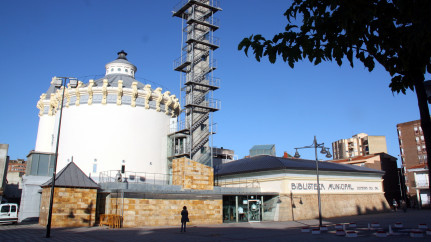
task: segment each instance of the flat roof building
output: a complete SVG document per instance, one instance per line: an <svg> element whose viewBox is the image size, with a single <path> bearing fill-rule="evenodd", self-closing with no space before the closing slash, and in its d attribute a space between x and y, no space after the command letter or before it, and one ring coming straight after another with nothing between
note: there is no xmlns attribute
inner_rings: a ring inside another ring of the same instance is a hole
<svg viewBox="0 0 431 242"><path fill-rule="evenodd" d="M371 136L365 133L358 133L360 134L353 135L352 138L345 139L341 139L332 143L333 153L334 159L344 159L359 156L363 156L371 154L382 153L387 153L386 139L385 136Z"/></svg>

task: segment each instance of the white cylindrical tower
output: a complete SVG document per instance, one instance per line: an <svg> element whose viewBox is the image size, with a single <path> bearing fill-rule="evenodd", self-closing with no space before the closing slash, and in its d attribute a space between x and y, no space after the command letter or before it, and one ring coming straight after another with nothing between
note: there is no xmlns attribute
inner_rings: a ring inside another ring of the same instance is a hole
<svg viewBox="0 0 431 242"><path fill-rule="evenodd" d="M135 80L134 75L137 69L134 65L127 61L125 51L120 51L116 60L107 64L105 77L97 80L91 80L86 84L79 82L76 88L66 87L59 145L59 151L57 171L63 168L68 162L73 161L87 174L91 174L91 177L98 177L100 172L115 170L121 170L124 165L125 171L168 174L167 161L167 138L170 121L179 114L179 103L177 98L168 91L163 93L161 88L152 89L150 85L145 85ZM59 109L61 102L62 89L57 89L49 101L44 93L38 103L40 111L40 118L36 151L54 152L56 143L59 120Z"/></svg>

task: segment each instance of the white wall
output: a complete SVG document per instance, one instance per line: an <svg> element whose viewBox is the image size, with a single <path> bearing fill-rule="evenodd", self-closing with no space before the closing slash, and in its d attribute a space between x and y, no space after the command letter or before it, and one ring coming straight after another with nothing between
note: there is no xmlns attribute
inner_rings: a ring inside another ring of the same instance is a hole
<svg viewBox="0 0 431 242"><path fill-rule="evenodd" d="M35 151L44 152L53 152L56 150L52 151L52 142L55 145L56 140L53 140L53 136L52 136L54 131L55 121L56 120L55 116L50 116L46 114L40 116L39 121L37 137L36 142Z"/></svg>
<svg viewBox="0 0 431 242"><path fill-rule="evenodd" d="M128 105L103 104L94 104L90 105L82 104L78 106L71 106L63 109L59 149L57 172L72 160L87 174L91 173L91 177L98 177L100 171L115 170L120 170L122 165L126 165L126 171L157 173L167 173L167 164L166 160L167 148L167 139L170 117L164 113L142 107L132 107ZM97 164L97 171L93 173L93 164ZM57 112L57 119L55 123L57 127L59 112ZM55 151L55 141L51 149Z"/></svg>

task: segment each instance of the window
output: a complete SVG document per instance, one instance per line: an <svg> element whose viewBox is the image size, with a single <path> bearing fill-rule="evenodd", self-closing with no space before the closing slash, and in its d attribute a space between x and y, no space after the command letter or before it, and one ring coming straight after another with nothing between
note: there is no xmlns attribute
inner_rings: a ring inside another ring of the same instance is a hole
<svg viewBox="0 0 431 242"><path fill-rule="evenodd" d="M398 130L398 135L401 136L401 130Z"/></svg>
<svg viewBox="0 0 431 242"><path fill-rule="evenodd" d="M417 146L417 150L420 151L421 151L421 147L419 146Z"/></svg>
<svg viewBox="0 0 431 242"><path fill-rule="evenodd" d="M128 69L125 69L125 72L128 72Z"/></svg>
<svg viewBox="0 0 431 242"><path fill-rule="evenodd" d="M414 130L416 133L418 130L418 129L415 125Z"/></svg>
<svg viewBox="0 0 431 242"><path fill-rule="evenodd" d="M401 148L401 154L404 154L404 150L405 149Z"/></svg>
<svg viewBox="0 0 431 242"><path fill-rule="evenodd" d="M121 71L121 68L116 69L119 71Z"/></svg>
<svg viewBox="0 0 431 242"><path fill-rule="evenodd" d="M424 136L421 136L420 138L423 142L424 140Z"/></svg>
<svg viewBox="0 0 431 242"><path fill-rule="evenodd" d="M13 205L11 207L11 212L16 212L16 207L17 206Z"/></svg>
<svg viewBox="0 0 431 242"><path fill-rule="evenodd" d="M417 143L418 141L419 143L419 137L415 137Z"/></svg>
<svg viewBox="0 0 431 242"><path fill-rule="evenodd" d="M111 72L115 71L114 70L114 68L111 68Z"/></svg>
<svg viewBox="0 0 431 242"><path fill-rule="evenodd" d="M93 164L93 173L96 173L97 171L97 164Z"/></svg>
<svg viewBox="0 0 431 242"><path fill-rule="evenodd" d="M10 205L6 205L1 207L1 211L0 212L3 213L9 213L10 209Z"/></svg>

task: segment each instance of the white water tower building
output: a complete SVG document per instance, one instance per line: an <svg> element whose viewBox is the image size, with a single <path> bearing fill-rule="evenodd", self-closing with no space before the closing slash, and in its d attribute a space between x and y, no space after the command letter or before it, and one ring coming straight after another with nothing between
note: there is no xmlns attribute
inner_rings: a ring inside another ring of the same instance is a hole
<svg viewBox="0 0 431 242"><path fill-rule="evenodd" d="M165 174L169 173L167 162L167 138L170 122L175 123L180 110L179 100L168 91L162 93L162 87L153 88L148 84L143 84L135 79L136 67L127 60L125 51L118 52L118 58L105 66L106 74L102 79L91 80L87 83L78 82L78 86L74 88L69 85L65 91L63 111L60 134L57 170L61 169L72 161L87 174L97 179L99 172L114 170ZM62 93L62 87L55 87L54 78L47 92L41 95L37 105L40 117L35 152L55 153Z"/></svg>

